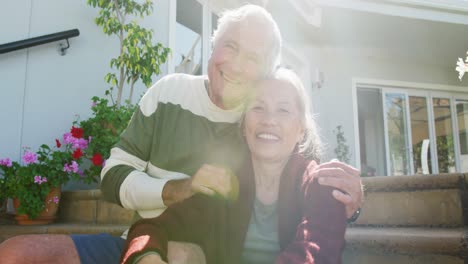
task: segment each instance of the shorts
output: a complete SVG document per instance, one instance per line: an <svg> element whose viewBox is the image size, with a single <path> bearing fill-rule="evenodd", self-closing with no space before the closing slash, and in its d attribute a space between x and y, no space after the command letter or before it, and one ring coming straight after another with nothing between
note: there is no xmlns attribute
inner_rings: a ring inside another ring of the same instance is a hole
<svg viewBox="0 0 468 264"><path fill-rule="evenodd" d="M76 234L70 235L74 243L82 264L86 264L119 263L121 254L125 243L125 240L120 237L104 233L99 234Z"/></svg>

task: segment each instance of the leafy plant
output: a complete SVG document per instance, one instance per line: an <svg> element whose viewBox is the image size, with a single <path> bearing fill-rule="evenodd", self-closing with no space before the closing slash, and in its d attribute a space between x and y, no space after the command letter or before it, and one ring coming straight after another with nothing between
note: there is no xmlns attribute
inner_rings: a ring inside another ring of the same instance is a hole
<svg viewBox="0 0 468 264"><path fill-rule="evenodd" d="M335 130L333 130L336 136L337 144L336 148L334 150L335 156L336 154L337 159L345 163L349 163L350 160L349 155L349 147L346 143L346 138L344 137L344 133L342 130L342 126L338 125Z"/></svg>
<svg viewBox="0 0 468 264"><path fill-rule="evenodd" d="M119 37L120 49L119 55L115 58L111 59L110 66L118 70L118 76L114 73L108 73L105 78L106 82L112 85L111 92L113 87L117 87L117 92L116 105L120 106L122 99L122 95L125 83L131 86L128 101L132 101L135 82L140 79L148 87L152 82L152 75L160 73L160 65L166 62L170 49L165 47L160 43L153 45L152 41L153 35L153 31L142 27L137 24L136 20L129 20L130 17L138 17L142 18L151 14L153 7L153 0L138 1L130 0L87 0L88 5L100 8L99 15L95 20L95 23L103 28L103 32L108 35L113 35Z"/></svg>
<svg viewBox="0 0 468 264"><path fill-rule="evenodd" d="M455 160L454 145L453 136L449 135L445 136L438 136L436 140L437 146L437 151L438 163L439 171L442 173L446 173L450 172L450 168L454 168L455 166Z"/></svg>
<svg viewBox="0 0 468 264"><path fill-rule="evenodd" d="M117 143L119 136L127 126L132 115L136 108L136 106L127 101L124 105L116 105L112 100L110 103L108 99L95 96L92 99L92 108L93 113L91 117L85 120L78 122L74 122L84 130L84 136L91 139L88 145L86 157L91 160L92 165L83 171L87 175L99 176L104 162L110 155L110 149ZM106 95L112 97L110 91L106 91Z"/></svg>

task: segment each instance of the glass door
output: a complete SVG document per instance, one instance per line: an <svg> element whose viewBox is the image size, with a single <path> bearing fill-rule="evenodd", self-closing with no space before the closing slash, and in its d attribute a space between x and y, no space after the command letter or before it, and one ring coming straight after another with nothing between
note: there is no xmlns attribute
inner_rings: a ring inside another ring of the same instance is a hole
<svg viewBox="0 0 468 264"><path fill-rule="evenodd" d="M438 173L447 173L456 171L454 144L453 121L451 107L451 98L436 97L432 97L432 106L433 112L435 137L437 157Z"/></svg>
<svg viewBox="0 0 468 264"><path fill-rule="evenodd" d="M429 118L429 108L427 96L422 95L420 96L409 96L409 101L410 123L412 139L413 165L413 174L431 174L433 170L432 162L430 133Z"/></svg>
<svg viewBox="0 0 468 264"><path fill-rule="evenodd" d="M387 175L405 175L412 174L413 166L412 167L411 148L411 132L409 128L408 113L408 96L404 93L389 92L385 91L383 93L384 109L384 126L386 138L385 138L387 157Z"/></svg>
<svg viewBox="0 0 468 264"><path fill-rule="evenodd" d="M459 147L460 171L463 172L468 172L468 114L468 100L457 99L455 104L456 112L457 128L458 126L457 132L459 144L460 148Z"/></svg>

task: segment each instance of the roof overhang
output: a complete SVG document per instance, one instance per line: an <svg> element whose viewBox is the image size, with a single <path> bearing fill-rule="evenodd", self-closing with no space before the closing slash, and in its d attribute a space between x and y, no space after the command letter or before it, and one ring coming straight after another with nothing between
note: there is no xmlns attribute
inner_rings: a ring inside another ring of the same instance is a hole
<svg viewBox="0 0 468 264"><path fill-rule="evenodd" d="M464 0L383 0L379 1L371 0L314 0L313 2L319 6L326 6L350 9L387 15L435 21L468 25L468 1Z"/></svg>

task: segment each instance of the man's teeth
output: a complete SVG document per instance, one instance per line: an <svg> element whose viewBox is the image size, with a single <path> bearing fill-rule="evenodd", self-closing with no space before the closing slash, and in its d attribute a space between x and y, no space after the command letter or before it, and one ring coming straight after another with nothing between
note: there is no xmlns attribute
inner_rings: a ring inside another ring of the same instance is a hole
<svg viewBox="0 0 468 264"><path fill-rule="evenodd" d="M258 134L257 137L259 138L273 140L279 140L279 137L275 136L276 135L262 133L260 134Z"/></svg>

